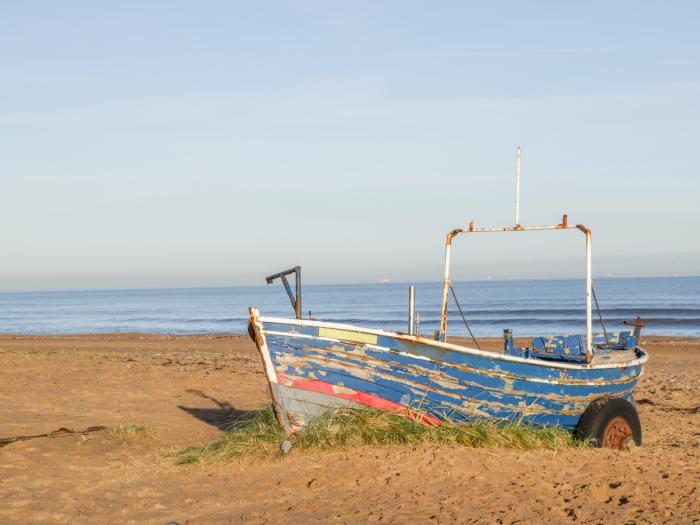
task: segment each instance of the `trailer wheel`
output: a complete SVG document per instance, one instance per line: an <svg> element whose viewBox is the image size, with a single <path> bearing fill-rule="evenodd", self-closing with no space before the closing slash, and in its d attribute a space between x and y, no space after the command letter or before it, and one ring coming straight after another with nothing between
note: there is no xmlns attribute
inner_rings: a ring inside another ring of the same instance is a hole
<svg viewBox="0 0 700 525"><path fill-rule="evenodd" d="M582 437L590 439L596 447L624 450L629 448L633 443L640 447L642 443L642 434L641 425L637 411L631 403L623 398L605 397L596 400L590 404L582 416L577 426L577 434Z"/></svg>

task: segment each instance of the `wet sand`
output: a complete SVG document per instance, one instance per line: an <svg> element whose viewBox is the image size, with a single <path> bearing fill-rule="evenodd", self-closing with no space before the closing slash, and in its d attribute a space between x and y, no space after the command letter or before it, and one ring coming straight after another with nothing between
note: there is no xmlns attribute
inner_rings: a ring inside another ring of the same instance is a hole
<svg viewBox="0 0 700 525"><path fill-rule="evenodd" d="M343 523L600 523L700 523L700 339L647 337L642 344L652 354L637 396L644 432L644 446L624 453L603 450L541 451L526 452L438 447L361 448L327 452L294 452L281 459L246 459L222 465L176 465L173 452L184 446L207 443L242 412L259 408L269 402L265 382L254 346L246 335L172 336L128 334L38 337L0 336L0 523L274 523L320 522ZM148 438L101 431L30 438L63 428L79 431L95 426L109 427L128 422L143 424L150 430Z"/></svg>

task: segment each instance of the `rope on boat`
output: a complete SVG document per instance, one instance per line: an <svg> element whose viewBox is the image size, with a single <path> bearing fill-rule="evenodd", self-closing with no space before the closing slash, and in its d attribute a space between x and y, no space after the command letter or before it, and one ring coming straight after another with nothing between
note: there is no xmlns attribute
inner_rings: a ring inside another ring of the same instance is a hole
<svg viewBox="0 0 700 525"><path fill-rule="evenodd" d="M463 313L463 312L451 283L450 282L449 286L456 304L458 308L460 314L466 327L474 342L478 349L480 349L480 347L477 340L472 332L470 327Z"/></svg>
<svg viewBox="0 0 700 525"><path fill-rule="evenodd" d="M603 332L606 342L606 344L610 344L602 315L597 298L594 287L592 285L591 288L597 311L599 317Z"/></svg>

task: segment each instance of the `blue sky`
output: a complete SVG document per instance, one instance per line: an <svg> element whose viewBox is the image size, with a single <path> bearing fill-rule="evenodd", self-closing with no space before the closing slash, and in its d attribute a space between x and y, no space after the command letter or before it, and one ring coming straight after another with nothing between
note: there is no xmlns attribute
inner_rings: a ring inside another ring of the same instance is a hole
<svg viewBox="0 0 700 525"><path fill-rule="evenodd" d="M480 225L509 225L513 219L515 144L523 146L522 221L526 224L557 224L563 213L592 227L595 275L688 275L700 273L700 175L697 144L700 133L700 5L694 2L529 2L66 2L4 2L0 4L0 184L3 263L0 290L254 284L267 274L300 263L307 282L433 281L441 277L444 233L473 219ZM580 276L584 239L576 232L459 239L455 249L456 279Z"/></svg>

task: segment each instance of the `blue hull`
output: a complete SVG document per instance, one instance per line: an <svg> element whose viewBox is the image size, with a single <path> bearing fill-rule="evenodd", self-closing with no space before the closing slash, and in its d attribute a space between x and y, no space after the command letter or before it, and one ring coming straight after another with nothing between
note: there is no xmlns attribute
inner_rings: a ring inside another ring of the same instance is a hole
<svg viewBox="0 0 700 525"><path fill-rule="evenodd" d="M648 354L638 348L628 353L629 359L614 363L569 363L519 357L469 348L404 334L313 321L259 317L256 309L251 309L251 324L265 368L277 414L289 432L299 428L311 418L333 407L363 405L391 409L399 407L424 411L437 418L465 421L485 417L509 420L521 418L534 424L575 427L584 411L595 398L613 396L631 400Z"/></svg>

